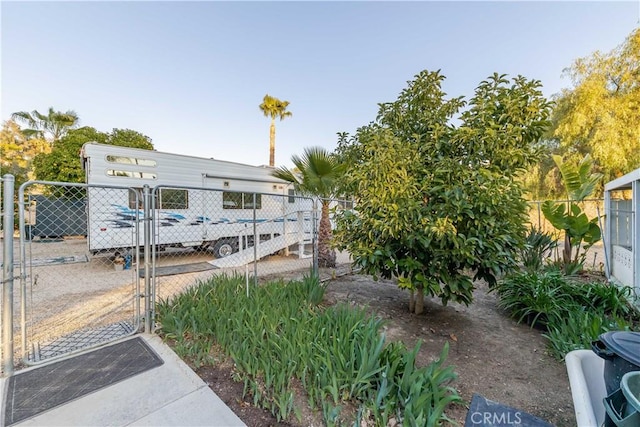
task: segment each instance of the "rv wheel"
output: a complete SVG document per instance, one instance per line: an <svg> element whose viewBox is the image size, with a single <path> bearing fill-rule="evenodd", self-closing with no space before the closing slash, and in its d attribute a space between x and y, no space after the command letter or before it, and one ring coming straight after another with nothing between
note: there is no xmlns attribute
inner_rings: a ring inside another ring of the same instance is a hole
<svg viewBox="0 0 640 427"><path fill-rule="evenodd" d="M218 241L217 241L213 247L213 252L216 258L223 258L232 254L237 251L237 245L232 240L228 239L223 239Z"/></svg>

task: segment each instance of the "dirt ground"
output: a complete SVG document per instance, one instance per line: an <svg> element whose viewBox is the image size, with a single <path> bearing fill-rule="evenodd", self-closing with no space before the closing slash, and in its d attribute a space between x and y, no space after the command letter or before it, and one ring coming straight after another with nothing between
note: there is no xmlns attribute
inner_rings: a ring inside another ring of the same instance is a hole
<svg viewBox="0 0 640 427"><path fill-rule="evenodd" d="M576 423L565 365L546 354L546 343L540 332L525 325L519 325L497 307L495 294L489 293L486 285L478 282L474 302L469 306L454 304L444 307L436 300L426 300L424 314L418 316L408 313L408 292L398 289L392 281L373 281L370 277L358 275L345 275L329 282L325 298L326 305L344 301L356 306L363 306L385 320L385 332L388 340L401 340L410 348L419 340L423 342L417 361L419 365L427 364L438 356L445 342L449 342L450 348L448 363L454 366L459 378L452 384L467 404L448 408L447 414L462 427L469 403L474 393L541 418L559 427L574 427ZM231 366L216 366L200 368L196 371L210 386L213 391L249 426L310 426L309 417L302 423L279 423L268 413L242 400L242 385L231 380Z"/></svg>

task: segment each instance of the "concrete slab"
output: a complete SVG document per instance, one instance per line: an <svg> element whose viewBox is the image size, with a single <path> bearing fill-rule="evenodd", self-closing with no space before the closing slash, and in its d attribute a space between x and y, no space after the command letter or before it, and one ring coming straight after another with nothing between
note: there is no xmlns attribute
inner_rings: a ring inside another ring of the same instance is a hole
<svg viewBox="0 0 640 427"><path fill-rule="evenodd" d="M149 345L164 361L163 365L77 399L14 425L21 426L155 426L246 426L173 351L155 335L137 335L142 337ZM0 387L3 403L7 380L3 379Z"/></svg>

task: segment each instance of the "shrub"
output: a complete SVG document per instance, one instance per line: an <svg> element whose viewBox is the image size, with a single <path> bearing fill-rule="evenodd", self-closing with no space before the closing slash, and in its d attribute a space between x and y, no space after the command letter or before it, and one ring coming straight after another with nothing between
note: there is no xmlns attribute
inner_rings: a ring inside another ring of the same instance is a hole
<svg viewBox="0 0 640 427"><path fill-rule="evenodd" d="M544 335L549 341L549 351L552 356L559 360L563 360L565 355L571 351L579 349L587 349L591 347L591 342L597 339L603 333L614 330L630 330L630 324L624 320L616 317L608 316L601 312L581 310L579 306L574 309L567 312L563 320L554 322L548 326L548 332Z"/></svg>
<svg viewBox="0 0 640 427"><path fill-rule="evenodd" d="M525 321L532 326L547 330L545 336L549 341L550 354L559 359L563 358L567 352L582 348L589 348L591 341L597 339L600 334L612 330L627 330L632 328L633 322L638 320L638 313L629 302L632 289L599 282L581 283L574 282L559 271L548 270L540 272L523 272L511 275L500 282L494 289L499 295L498 305L506 311L519 322Z"/></svg>

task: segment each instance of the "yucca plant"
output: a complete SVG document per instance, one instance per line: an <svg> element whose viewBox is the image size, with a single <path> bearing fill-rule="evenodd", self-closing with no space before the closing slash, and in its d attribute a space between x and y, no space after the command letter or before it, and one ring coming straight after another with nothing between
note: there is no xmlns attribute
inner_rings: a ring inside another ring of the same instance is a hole
<svg viewBox="0 0 640 427"><path fill-rule="evenodd" d="M543 230L536 227L531 227L526 237L525 246L520 250L519 255L520 260L525 269L532 272L539 271L545 266L545 262L551 255L553 251L557 246L557 240L549 233L544 232Z"/></svg>

